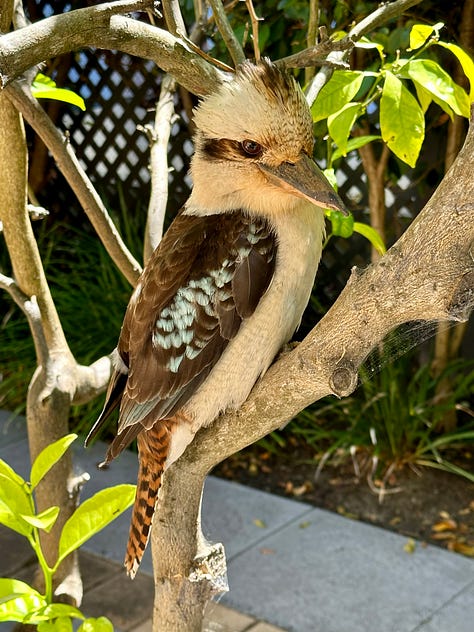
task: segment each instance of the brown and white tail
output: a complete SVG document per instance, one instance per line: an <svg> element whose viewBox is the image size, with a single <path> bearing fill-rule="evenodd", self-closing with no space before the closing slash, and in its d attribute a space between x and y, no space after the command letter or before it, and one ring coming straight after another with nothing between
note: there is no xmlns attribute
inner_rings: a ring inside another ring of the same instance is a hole
<svg viewBox="0 0 474 632"><path fill-rule="evenodd" d="M129 576L134 579L148 542L151 526L162 478L170 448L172 433L172 429L176 423L172 420L158 421L151 429L142 431L137 437L139 453L139 468L136 494L133 508L128 541L124 563Z"/></svg>

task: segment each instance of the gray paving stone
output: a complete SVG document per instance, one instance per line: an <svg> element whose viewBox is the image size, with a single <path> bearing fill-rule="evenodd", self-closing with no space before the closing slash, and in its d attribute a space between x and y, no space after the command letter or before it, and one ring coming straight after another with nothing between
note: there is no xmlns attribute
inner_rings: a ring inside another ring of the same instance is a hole
<svg viewBox="0 0 474 632"><path fill-rule="evenodd" d="M19 416L14 413L2 410L0 410L0 449L8 445L25 439L26 433L26 420L24 416Z"/></svg>
<svg viewBox="0 0 474 632"><path fill-rule="evenodd" d="M265 540L264 546L255 546L229 563L230 593L222 598L225 603L294 632L410 632L471 583L474 572L474 561L433 547L417 547L415 553L410 555L403 550L406 538L368 525L348 520L321 510L316 509L305 516L304 524L296 521ZM464 601L465 614L471 621L474 617L474 600L471 596ZM456 630L455 625L445 628Z"/></svg>
<svg viewBox="0 0 474 632"><path fill-rule="evenodd" d="M429 619L418 626L411 632L443 632L449 630L455 632L472 632L474 626L473 622L474 614L473 603L474 605L474 581L458 594L450 601L442 606L440 610L432 615Z"/></svg>
<svg viewBox="0 0 474 632"><path fill-rule="evenodd" d="M284 526L307 513L311 508L303 503L289 502L285 499L257 490L248 488L232 482L208 476L204 490L202 516L202 527L204 535L212 542L222 542L225 548L228 561L233 559L237 555L256 544Z"/></svg>

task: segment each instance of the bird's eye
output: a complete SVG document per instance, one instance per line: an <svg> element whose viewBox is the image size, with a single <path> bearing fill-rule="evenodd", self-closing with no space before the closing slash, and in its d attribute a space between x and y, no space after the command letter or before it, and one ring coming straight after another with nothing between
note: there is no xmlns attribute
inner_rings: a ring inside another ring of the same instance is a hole
<svg viewBox="0 0 474 632"><path fill-rule="evenodd" d="M257 142L252 140L246 139L241 142L241 146L244 152L249 156L255 157L260 155L263 151L263 147Z"/></svg>

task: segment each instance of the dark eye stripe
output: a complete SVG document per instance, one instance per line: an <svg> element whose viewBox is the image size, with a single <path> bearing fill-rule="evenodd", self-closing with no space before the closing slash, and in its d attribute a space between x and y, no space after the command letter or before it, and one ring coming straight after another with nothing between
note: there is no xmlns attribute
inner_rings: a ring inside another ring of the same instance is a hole
<svg viewBox="0 0 474 632"><path fill-rule="evenodd" d="M240 161L243 159L255 158L262 154L263 149L258 143L254 143L259 147L259 151L255 154L249 155L251 154L242 147L244 143L255 142L253 141L246 141L240 142L228 139L206 139L202 146L202 150L210 160L223 160Z"/></svg>

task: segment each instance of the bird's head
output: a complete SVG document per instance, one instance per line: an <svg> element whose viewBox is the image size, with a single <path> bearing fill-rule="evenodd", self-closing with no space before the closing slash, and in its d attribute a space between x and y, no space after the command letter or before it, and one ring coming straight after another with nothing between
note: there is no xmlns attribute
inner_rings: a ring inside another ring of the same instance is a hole
<svg viewBox="0 0 474 632"><path fill-rule="evenodd" d="M187 207L206 209L209 213L238 208L245 208L270 215L281 210L291 210L303 198L317 206L345 211L343 204L312 159L314 139L311 113L300 87L292 76L267 60L263 60L257 64L246 62L239 67L233 80L225 83L214 93L203 99L194 112L196 150L191 166L194 188Z"/></svg>

